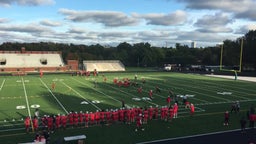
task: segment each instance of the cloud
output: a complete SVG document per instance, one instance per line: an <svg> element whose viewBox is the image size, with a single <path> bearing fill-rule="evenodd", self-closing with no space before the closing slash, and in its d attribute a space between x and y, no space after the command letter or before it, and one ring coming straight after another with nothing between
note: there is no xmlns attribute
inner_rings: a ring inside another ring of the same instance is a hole
<svg viewBox="0 0 256 144"><path fill-rule="evenodd" d="M147 22L147 24L156 25L170 26L173 25L181 24L185 22L187 18L187 16L186 12L179 10L176 11L172 13L166 14L151 13L153 14L138 14L134 13L133 16L136 17L145 19Z"/></svg>
<svg viewBox="0 0 256 144"><path fill-rule="evenodd" d="M86 32L87 31L83 28L78 28L74 27L76 28L70 28L68 31L68 33L75 34L81 34Z"/></svg>
<svg viewBox="0 0 256 144"><path fill-rule="evenodd" d="M30 23L32 24L24 25L14 25L2 26L0 27L0 31L12 32L27 33L42 33L49 32L53 31L45 27L39 26L41 25L34 24Z"/></svg>
<svg viewBox="0 0 256 144"><path fill-rule="evenodd" d="M61 23L60 22L48 20L47 19L45 20L40 21L40 23L41 25L54 27L61 26Z"/></svg>
<svg viewBox="0 0 256 144"><path fill-rule="evenodd" d="M253 6L255 7L250 7L252 8L245 11L241 12L235 14L236 18L244 19L248 19L254 21L256 20L256 8L255 10L256 5Z"/></svg>
<svg viewBox="0 0 256 144"><path fill-rule="evenodd" d="M0 2L0 6L7 6L7 7L12 5L14 4L26 6L33 6L46 5L50 5L55 4L55 1L53 0L1 0Z"/></svg>
<svg viewBox="0 0 256 144"><path fill-rule="evenodd" d="M202 9L207 10L221 10L221 11L233 13L236 18L255 20L256 20L256 8L255 10L256 5L255 0L176 0L176 1L185 3L187 8L191 9L202 10Z"/></svg>
<svg viewBox="0 0 256 144"><path fill-rule="evenodd" d="M4 18L0 18L0 25L2 23L6 23L10 21L9 19Z"/></svg>
<svg viewBox="0 0 256 144"><path fill-rule="evenodd" d="M65 18L74 22L83 22L92 23L97 22L95 23L100 23L108 27L112 27L127 26L131 26L137 24L138 21L135 19L129 16L124 13L115 11L80 11L65 9L60 9L59 12L67 17Z"/></svg>
<svg viewBox="0 0 256 144"><path fill-rule="evenodd" d="M252 30L256 30L256 24L246 24L248 25L244 25L240 27L240 28L235 31L236 34L240 34L243 35L247 33L248 33L248 31Z"/></svg>
<svg viewBox="0 0 256 144"><path fill-rule="evenodd" d="M190 42L195 41L199 44L202 43L207 43L209 46L209 44L213 45L211 44L216 44L221 42L226 39L228 38L224 35L208 33L203 33L199 31L195 31L185 32L184 31L182 32L177 33L177 37L175 41L177 42L181 41L182 42ZM229 39L234 38L235 40L235 36L232 36L230 35Z"/></svg>
<svg viewBox="0 0 256 144"><path fill-rule="evenodd" d="M223 13L216 13L213 15L204 15L202 18L198 19L194 25L195 26L199 28L197 29L201 32L216 32L214 33L221 32L232 32L232 30L231 28L227 28L226 25L233 23L233 19L232 19L227 15Z"/></svg>

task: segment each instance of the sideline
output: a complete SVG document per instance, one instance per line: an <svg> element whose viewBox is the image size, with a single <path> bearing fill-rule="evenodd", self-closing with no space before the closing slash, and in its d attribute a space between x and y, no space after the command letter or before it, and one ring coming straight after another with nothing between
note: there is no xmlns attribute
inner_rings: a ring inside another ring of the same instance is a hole
<svg viewBox="0 0 256 144"><path fill-rule="evenodd" d="M237 80L249 81L252 82L256 82L256 77L249 77L243 76L239 76L238 75ZM234 79L234 76L220 75L213 75L215 74L211 75L207 74L204 76L216 77L230 79Z"/></svg>
<svg viewBox="0 0 256 144"><path fill-rule="evenodd" d="M156 140L143 142L135 143L138 144L144 144L153 143L162 142L176 140L190 138L205 136L217 134L219 134L231 132L241 131L241 129L235 129L233 130L221 131L209 133L195 135L187 136L179 137L171 138Z"/></svg>

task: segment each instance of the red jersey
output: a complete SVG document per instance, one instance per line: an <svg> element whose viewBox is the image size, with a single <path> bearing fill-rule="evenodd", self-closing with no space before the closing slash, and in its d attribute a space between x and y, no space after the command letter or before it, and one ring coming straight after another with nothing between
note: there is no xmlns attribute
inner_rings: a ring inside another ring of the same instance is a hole
<svg viewBox="0 0 256 144"><path fill-rule="evenodd" d="M32 121L34 129L38 129L38 119L36 118L35 117Z"/></svg>
<svg viewBox="0 0 256 144"><path fill-rule="evenodd" d="M167 103L169 104L171 102L171 98L168 96L166 100Z"/></svg>
<svg viewBox="0 0 256 144"><path fill-rule="evenodd" d="M67 121L67 116L63 115L61 117L61 124L65 129Z"/></svg>

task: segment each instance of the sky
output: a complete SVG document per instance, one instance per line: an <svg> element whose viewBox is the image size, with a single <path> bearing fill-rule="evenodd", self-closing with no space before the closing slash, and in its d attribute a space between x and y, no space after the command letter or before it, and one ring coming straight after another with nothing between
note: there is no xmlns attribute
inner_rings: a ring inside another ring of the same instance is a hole
<svg viewBox="0 0 256 144"><path fill-rule="evenodd" d="M126 42L131 44L143 42L149 42L152 46L165 47L174 47L176 43L190 46L191 42L196 42L197 47L201 47L214 46L221 43L226 39L233 40L245 35L250 30L256 30L256 0L76 0L72 1L64 0L0 0L0 44L7 42L48 42L80 44L91 45L96 43L106 46L117 46L119 43Z"/></svg>

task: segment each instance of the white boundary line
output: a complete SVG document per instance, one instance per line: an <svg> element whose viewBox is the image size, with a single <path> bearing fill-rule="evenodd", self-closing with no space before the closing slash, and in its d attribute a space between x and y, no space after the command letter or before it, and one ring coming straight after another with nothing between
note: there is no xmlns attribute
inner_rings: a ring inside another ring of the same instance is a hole
<svg viewBox="0 0 256 144"><path fill-rule="evenodd" d="M31 123L32 123L31 113L29 105L28 96L27 98L27 93L25 85L25 84L22 76L22 83L25 97L27 108L30 119Z"/></svg>
<svg viewBox="0 0 256 144"><path fill-rule="evenodd" d="M82 98L95 107L96 109L101 110L101 108L100 108L88 100L84 97L78 92L76 91L65 83L63 82L61 82L61 83L73 91Z"/></svg>
<svg viewBox="0 0 256 144"><path fill-rule="evenodd" d="M4 79L1 85L0 90L1 91L5 82L5 79Z"/></svg>
<svg viewBox="0 0 256 144"><path fill-rule="evenodd" d="M219 134L230 132L242 131L240 130L242 129L235 129L233 130L221 131L209 133L195 135L187 136L179 137L171 138L156 140L143 142L135 143L138 144L145 144L152 143L161 142L175 140L190 138L198 137L202 136L206 136L210 135Z"/></svg>
<svg viewBox="0 0 256 144"><path fill-rule="evenodd" d="M66 113L67 115L68 113L68 112L64 106L62 104L56 97L53 93L42 80L43 79L39 78L41 82L47 89L58 103Z"/></svg>

